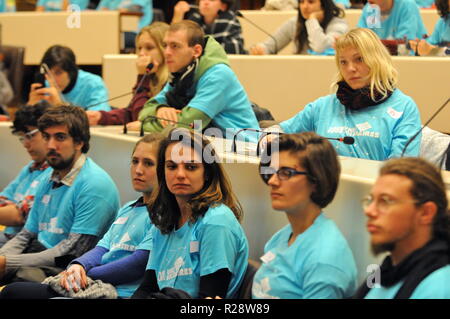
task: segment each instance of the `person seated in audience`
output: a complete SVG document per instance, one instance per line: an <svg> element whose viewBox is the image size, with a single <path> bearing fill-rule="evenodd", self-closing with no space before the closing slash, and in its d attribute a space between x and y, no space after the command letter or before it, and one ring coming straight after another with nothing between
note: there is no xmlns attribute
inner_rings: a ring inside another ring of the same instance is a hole
<svg viewBox="0 0 450 319"><path fill-rule="evenodd" d="M30 106L25 106L16 111L12 128L12 133L17 136L31 158L31 162L24 166L20 172L0 193L0 225L8 226L0 234L0 247L3 245L22 229L30 210L33 205L35 193L38 186L42 181L43 177L50 168L46 160L47 148L40 132L37 127L38 120L49 106L48 102L43 102Z"/></svg>
<svg viewBox="0 0 450 319"><path fill-rule="evenodd" d="M76 5L81 9L79 10L83 10L87 9L89 2L88 0L38 0L36 4L36 11L41 12L48 11L52 12L53 11L65 11L68 9L69 5Z"/></svg>
<svg viewBox="0 0 450 319"><path fill-rule="evenodd" d="M117 10L124 13L131 12L136 12L144 14L139 20L138 27L138 31L144 27L150 25L153 20L153 9L152 0L101 0L97 6L97 10Z"/></svg>
<svg viewBox="0 0 450 319"><path fill-rule="evenodd" d="M138 74L136 84L133 89L134 93L129 105L125 108L121 108L108 111L93 111L87 110L86 112L89 118L90 125L118 125L130 122L128 125L130 128L135 127L140 128L140 124L138 121L138 116L144 105L147 100L155 96L163 87L167 82L169 73L164 58L164 49L162 45L163 38L169 26L169 25L163 22L155 22L148 26L144 27L139 33L136 38L136 53L138 57L136 61L136 66ZM146 70L149 63L153 66L150 70Z"/></svg>
<svg viewBox="0 0 450 319"><path fill-rule="evenodd" d="M42 282L47 276L57 274L72 260L94 247L97 242L111 225L119 208L119 194L116 186L110 176L91 159L84 155L88 152L90 135L88 120L84 110L78 107L62 105L48 108L38 121L38 127L47 147L46 160L53 169L46 172L44 177L37 187L33 204L23 229L0 248L0 283L4 285L16 281L27 281Z"/></svg>
<svg viewBox="0 0 450 319"><path fill-rule="evenodd" d="M437 22L435 26L434 30L431 36L425 39L418 39L409 41L410 45L415 52L419 55L424 56L450 56L450 9L449 11L450 4L450 0L435 0L436 7L441 18Z"/></svg>
<svg viewBox="0 0 450 319"><path fill-rule="evenodd" d="M298 3L298 12L297 16L290 19L285 23L270 37L265 42L254 45L250 49L250 54L256 55L271 54L276 54L293 40L295 47L294 54L307 54L334 55L334 51L333 46L336 38L345 33L348 29L347 23L343 18L345 14L343 10L337 6L332 0L300 0Z"/></svg>
<svg viewBox="0 0 450 319"><path fill-rule="evenodd" d="M389 160L382 167L378 178L373 186L369 195L362 201L365 214L367 218L367 230L370 235L370 243L372 252L376 255L384 253L389 253L380 266L360 287L354 297L370 299L450 299L450 262L449 258L450 240L450 213L448 209L448 200L446 196L446 188L439 170L435 166L420 158L399 158Z"/></svg>
<svg viewBox="0 0 450 319"><path fill-rule="evenodd" d="M336 138L342 138L348 136L354 137L354 143L349 145L336 141L331 141L339 155L383 161L392 157L398 157L404 154L411 156L419 156L421 133L407 145L409 140L421 129L421 122L418 107L412 98L406 95L397 88L398 74L392 63L392 58L376 34L369 29L356 28L336 40L336 62L338 70L337 79L334 86L338 88L336 93L322 97L313 102L306 105L303 110L293 117L280 123L279 127L275 126L267 128L268 131L280 130L287 133L293 133L307 131L313 131L322 136ZM271 134L269 138L275 135Z"/></svg>
<svg viewBox="0 0 450 319"><path fill-rule="evenodd" d="M246 271L248 260L248 244L246 236L239 222L243 214L242 209L231 188L230 182L211 145L202 135L184 128L174 128L161 144L158 156L157 171L158 184L147 205L151 220L154 226L152 230L153 247L149 259L145 276L142 283L131 298L146 299L165 292L164 288L168 287L181 290L195 298L217 297L232 298L236 296Z"/></svg>
<svg viewBox="0 0 450 319"><path fill-rule="evenodd" d="M188 127L192 124L196 125L196 129L204 129L208 126L214 126L224 131L245 128L259 129L258 123L245 90L230 67L227 56L222 46L210 36L205 36L203 31L197 23L189 20L184 20L177 23L172 24L166 33L163 43L165 47L164 55L171 77L170 81L157 96L148 101L139 115L139 119L143 125L144 130L149 132L161 131L169 125Z"/></svg>
<svg viewBox="0 0 450 319"><path fill-rule="evenodd" d="M47 49L41 61L41 71L45 71L45 87L40 83L32 83L27 104L30 105L35 104L41 100L45 100L54 105L59 105L69 103L82 107L89 110L100 110L109 111L111 108L107 101L108 99L108 91L101 77L97 75L79 69L76 63L76 58L74 52L68 47L58 45L54 45Z"/></svg>
<svg viewBox="0 0 450 319"><path fill-rule="evenodd" d="M240 23L235 13L231 10L234 0L198 0L198 7L189 5L189 3L185 1L180 1L175 5L172 23L179 22L184 19L191 20L199 24L202 28L206 35L210 35L223 46L224 50L229 54L245 54L247 53L244 48L244 40L242 37L242 31Z"/></svg>
<svg viewBox="0 0 450 319"><path fill-rule="evenodd" d="M432 8L434 3L434 1L432 0L415 0L415 1L419 8Z"/></svg>
<svg viewBox="0 0 450 319"><path fill-rule="evenodd" d="M329 141L311 131L297 134L284 134L273 140L266 150L272 149L271 155L263 154L264 161L260 164L259 172L263 180L269 186L273 210L285 212L289 224L274 234L264 247L264 254L261 258L262 262L253 280L252 295L254 299L278 298L285 299L330 299L351 297L355 293L357 272L352 252L346 240L335 223L324 214L323 209L333 200L338 186L340 174L340 164L335 150Z"/></svg>
<svg viewBox="0 0 450 319"><path fill-rule="evenodd" d="M414 0L368 0L368 2L364 7L358 23L358 27L365 28L369 28L373 31L383 40L412 40L417 38L421 39L427 35L427 31L422 20L419 9Z"/></svg>
<svg viewBox="0 0 450 319"><path fill-rule="evenodd" d="M111 297L117 294L119 298L127 298L131 296L140 284L145 272L149 254L152 248L152 239L150 235L151 225L145 203L149 200L151 191L156 184L156 163L159 144L163 137L158 133L153 133L145 136L137 142L132 152L130 170L131 181L134 191L143 193L139 199L126 203L119 211L116 219L102 239L97 243L96 247L71 262L63 273L55 277L50 277L45 280L45 284L24 282L10 284L3 289L0 295L0 299L45 299L63 296L77 298L99 298L98 291L98 280L113 285L115 289L110 289L107 296ZM91 281L96 280L97 284Z"/></svg>

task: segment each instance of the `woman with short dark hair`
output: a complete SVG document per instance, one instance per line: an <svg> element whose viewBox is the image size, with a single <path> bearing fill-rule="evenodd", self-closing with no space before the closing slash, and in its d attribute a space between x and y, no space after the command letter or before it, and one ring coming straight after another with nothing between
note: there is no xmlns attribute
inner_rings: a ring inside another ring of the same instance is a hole
<svg viewBox="0 0 450 319"><path fill-rule="evenodd" d="M324 298L330 299L351 297L355 290L357 271L352 252L346 240L334 222L324 215L323 210L334 198L338 185L340 173L340 166L336 152L329 141L312 132L296 134L284 134L270 143L266 149L272 151L271 155L263 154L265 159L259 167L261 176L264 182L269 185L273 209L285 212L289 224L274 234L265 246L261 265L254 278L252 290L253 298L313 299Z"/></svg>

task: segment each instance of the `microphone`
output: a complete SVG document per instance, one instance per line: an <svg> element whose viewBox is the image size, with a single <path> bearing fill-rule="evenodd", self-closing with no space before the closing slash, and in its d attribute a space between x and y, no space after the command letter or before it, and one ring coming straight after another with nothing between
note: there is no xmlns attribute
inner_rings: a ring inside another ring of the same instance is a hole
<svg viewBox="0 0 450 319"><path fill-rule="evenodd" d="M149 115L141 122L140 135L141 137L144 136L144 125L148 120L155 119L162 120L170 122L177 124L181 124L187 126L188 126L192 129L194 129L194 123L186 123L172 120L155 116L151 115Z"/></svg>
<svg viewBox="0 0 450 319"><path fill-rule="evenodd" d="M276 38L268 32L262 28L260 27L242 14L239 10L235 10L237 11L235 12L236 16L243 18L255 27L273 39L275 47L275 53L272 54L277 54L278 52L278 44Z"/></svg>
<svg viewBox="0 0 450 319"><path fill-rule="evenodd" d="M355 140L353 137L347 136L342 137L344 138L339 138L323 137L329 140L336 140L345 144L350 145L354 144Z"/></svg>
<svg viewBox="0 0 450 319"><path fill-rule="evenodd" d="M123 134L127 134L127 123L131 122L130 121L131 115L130 107L135 101L137 94L141 92L143 89L142 85L145 79L150 73L154 66L153 63L149 63L146 67L145 73L144 74L137 86L136 89L135 93L132 98L128 105L125 109L125 115L123 129Z"/></svg>
<svg viewBox="0 0 450 319"><path fill-rule="evenodd" d="M244 128L237 131L234 136L231 148L231 152L237 153L236 152L236 140L238 135L243 131L251 131L263 133L259 139L257 144L256 155L259 156L261 152L260 151L260 146L261 142L265 136L272 134L276 134L278 135L287 134L282 132L266 131L249 128ZM326 139L331 140L335 140L341 142L345 144L350 145L354 144L355 140L354 138L350 136L345 136L340 138L324 137L322 136L320 137Z"/></svg>
<svg viewBox="0 0 450 319"><path fill-rule="evenodd" d="M433 114L427 122L423 125L421 129L416 132L407 142L404 148L403 149L400 157L403 157L406 150L409 145L422 131L438 114L443 110L450 100L450 98L448 98L444 103L443 105L439 107L437 111Z"/></svg>

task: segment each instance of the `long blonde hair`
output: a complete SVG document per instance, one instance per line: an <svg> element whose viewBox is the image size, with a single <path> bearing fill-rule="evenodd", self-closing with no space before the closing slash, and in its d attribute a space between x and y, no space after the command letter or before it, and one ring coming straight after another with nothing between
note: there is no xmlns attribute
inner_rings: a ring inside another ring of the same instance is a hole
<svg viewBox="0 0 450 319"><path fill-rule="evenodd" d="M343 50L350 47L357 49L361 55L365 64L369 67L370 87L370 93L371 97L375 102L375 91L381 94L383 99L387 97L389 91L392 92L397 87L398 79L398 71L393 67L392 59L388 51L378 37L372 30L364 28L357 28L351 30L336 40L335 45L336 53L335 60L338 70L340 69L339 65L340 53ZM340 71L339 71L333 84L334 87L337 87L337 83L344 80Z"/></svg>
<svg viewBox="0 0 450 319"><path fill-rule="evenodd" d="M165 59L164 54L163 42L164 36L169 27L168 23L157 21L141 29L135 39L137 49L138 45L137 43L139 38L143 33L147 33L154 41L159 52L162 58L163 64L159 65L158 70L155 75L150 82L150 88L149 98L153 97L162 90L168 79L169 73Z"/></svg>

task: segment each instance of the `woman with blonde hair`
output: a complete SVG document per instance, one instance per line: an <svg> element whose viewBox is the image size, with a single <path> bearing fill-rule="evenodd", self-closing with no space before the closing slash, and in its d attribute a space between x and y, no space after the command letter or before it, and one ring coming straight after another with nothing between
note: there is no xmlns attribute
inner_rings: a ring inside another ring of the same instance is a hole
<svg viewBox="0 0 450 319"><path fill-rule="evenodd" d="M142 109L146 101L157 94L163 88L167 81L169 73L166 64L164 56L163 39L169 25L163 22L155 22L150 25L142 28L136 37L136 53L138 56L136 63L136 67L138 72L137 81L133 89L134 93L131 101L128 107L113 110L108 112L102 111L86 111L89 118L90 125L120 125L127 121L129 128L137 128L141 125L137 121L139 113Z"/></svg>
<svg viewBox="0 0 450 319"><path fill-rule="evenodd" d="M383 160L394 157L399 157L403 153L409 156L418 156L421 138L420 134L407 146L408 140L421 129L420 115L416 104L411 97L407 96L397 88L398 77L390 56L387 50L375 33L368 29L358 28L350 31L336 40L336 62L338 70L337 79L333 86L337 89L337 93L322 97L313 102L306 105L303 110L290 119L280 123L278 129L287 133L295 133L305 131L314 131L320 135L333 138L353 137L354 143L345 144L338 141L332 141L339 155L376 160ZM268 131L277 130L274 126Z"/></svg>

